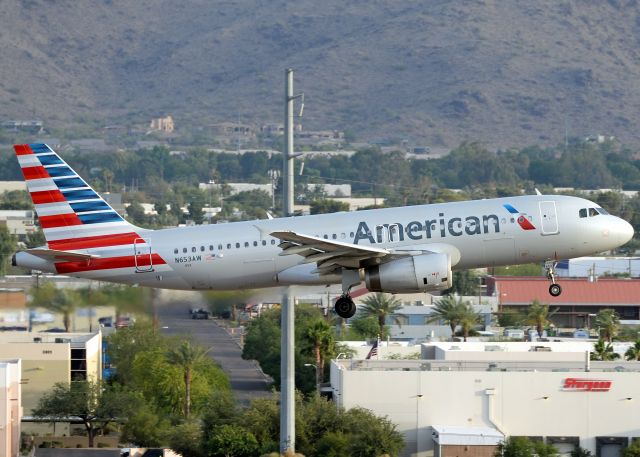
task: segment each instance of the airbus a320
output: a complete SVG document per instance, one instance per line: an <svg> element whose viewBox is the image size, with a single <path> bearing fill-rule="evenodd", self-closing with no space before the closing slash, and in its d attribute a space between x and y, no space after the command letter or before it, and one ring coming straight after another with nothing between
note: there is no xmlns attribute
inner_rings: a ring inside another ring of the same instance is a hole
<svg viewBox="0 0 640 457"><path fill-rule="evenodd" d="M561 295L561 287L556 281L554 268L557 260L595 254L621 246L633 237L634 231L628 222L610 214L593 202L578 197L551 195L534 195L284 218L150 230L132 225L123 218L46 144L22 144L14 148L46 239L46 246L16 252L12 265L49 272L103 281L170 289L197 290L219 289L223 290L296 285L342 284L343 295L335 302L335 310L340 317L352 317L356 309L350 294L351 288L364 281L368 290L392 293L412 293L444 290L452 286L452 270L538 262L545 262L551 296Z"/></svg>

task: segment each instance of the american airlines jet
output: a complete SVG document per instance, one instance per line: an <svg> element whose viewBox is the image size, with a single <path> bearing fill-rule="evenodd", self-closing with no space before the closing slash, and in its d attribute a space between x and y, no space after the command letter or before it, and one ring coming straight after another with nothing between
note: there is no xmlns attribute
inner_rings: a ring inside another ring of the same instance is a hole
<svg viewBox="0 0 640 457"><path fill-rule="evenodd" d="M372 210L153 230L144 229L130 224L115 211L46 144L25 144L14 147L46 239L46 246L17 252L13 257L13 265L49 272L104 281L161 288L191 290L256 288L289 285L324 285L342 283L343 295L336 301L335 310L342 317L352 317L356 308L350 296L350 288L364 281L368 290L393 293L413 293L448 289L452 284L452 270L536 262L545 262L550 294L556 296L562 292L553 272L557 260L595 254L620 246L633 238L633 228L628 222L610 214L591 201L570 196L536 195Z"/></svg>

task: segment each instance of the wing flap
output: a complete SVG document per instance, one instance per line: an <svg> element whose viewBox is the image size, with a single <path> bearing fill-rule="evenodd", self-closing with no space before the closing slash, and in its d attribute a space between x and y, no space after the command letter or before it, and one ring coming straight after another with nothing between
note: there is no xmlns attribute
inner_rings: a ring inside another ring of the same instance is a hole
<svg viewBox="0 0 640 457"><path fill-rule="evenodd" d="M291 231L273 231L270 235L281 240L280 246L283 251L279 255L299 255L304 257L303 263L316 263L317 267L315 271L320 274L330 274L341 268L358 269L366 262L390 256L391 252L385 249L368 246L361 246L302 234Z"/></svg>

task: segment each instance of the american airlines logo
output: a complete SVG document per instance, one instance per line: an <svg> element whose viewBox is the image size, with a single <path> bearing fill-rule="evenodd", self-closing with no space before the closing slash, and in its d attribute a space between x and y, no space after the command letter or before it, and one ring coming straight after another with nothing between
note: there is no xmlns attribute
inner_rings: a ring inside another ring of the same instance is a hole
<svg viewBox="0 0 640 457"><path fill-rule="evenodd" d="M412 240L430 239L434 237L444 238L450 236L456 237L465 235L478 235L490 233L500 233L500 218L495 214L477 216L457 217L447 218L444 213L439 213L437 218L411 221L404 225L400 223L382 224L375 226L375 230L371 229L365 220L358 223L353 242L358 245L360 241L366 240L371 244L382 243L388 241L404 241L405 237Z"/></svg>
<svg viewBox="0 0 640 457"><path fill-rule="evenodd" d="M582 391L605 392L610 390L612 385L612 380L589 379L573 378L566 378L563 386L562 390L567 391Z"/></svg>

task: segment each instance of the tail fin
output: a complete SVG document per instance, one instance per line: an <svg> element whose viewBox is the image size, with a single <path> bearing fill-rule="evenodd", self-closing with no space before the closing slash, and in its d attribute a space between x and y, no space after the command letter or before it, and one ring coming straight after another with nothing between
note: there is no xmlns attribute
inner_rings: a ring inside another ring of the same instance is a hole
<svg viewBox="0 0 640 457"><path fill-rule="evenodd" d="M141 230L126 221L103 199L70 167L50 148L45 144L13 145L49 248L64 250L84 249L132 243L139 236L136 232Z"/></svg>

